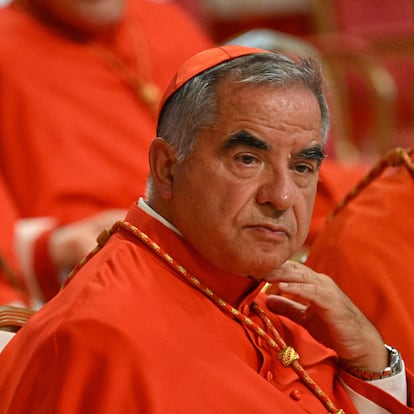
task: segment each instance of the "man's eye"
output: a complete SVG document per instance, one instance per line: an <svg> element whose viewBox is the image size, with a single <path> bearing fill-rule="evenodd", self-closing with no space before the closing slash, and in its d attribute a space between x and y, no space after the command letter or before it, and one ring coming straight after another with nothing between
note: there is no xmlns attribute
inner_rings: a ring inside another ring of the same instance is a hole
<svg viewBox="0 0 414 414"><path fill-rule="evenodd" d="M312 165L306 164L298 164L294 166L295 171L296 171L301 174L308 174L313 173L315 169Z"/></svg>
<svg viewBox="0 0 414 414"><path fill-rule="evenodd" d="M243 154L236 157L237 160L245 165L251 165L257 163L257 158L252 155L248 154Z"/></svg>

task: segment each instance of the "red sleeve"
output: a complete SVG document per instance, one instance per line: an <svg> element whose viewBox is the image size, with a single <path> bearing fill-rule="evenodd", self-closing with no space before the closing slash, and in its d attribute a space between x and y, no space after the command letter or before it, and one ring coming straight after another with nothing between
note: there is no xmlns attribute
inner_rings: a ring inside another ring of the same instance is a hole
<svg viewBox="0 0 414 414"><path fill-rule="evenodd" d="M59 278L59 272L56 266L53 262L49 254L49 240L54 229L50 229L39 236L35 242L33 254L33 265L35 276L45 302L49 300L59 292L61 285Z"/></svg>

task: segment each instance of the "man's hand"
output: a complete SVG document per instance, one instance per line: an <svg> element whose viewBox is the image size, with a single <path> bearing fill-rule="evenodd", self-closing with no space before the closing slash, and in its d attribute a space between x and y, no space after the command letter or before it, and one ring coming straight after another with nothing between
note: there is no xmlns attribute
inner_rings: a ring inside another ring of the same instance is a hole
<svg viewBox="0 0 414 414"><path fill-rule="evenodd" d="M57 228L53 233L50 240L50 254L52 259L60 270L66 270L70 269L75 265L88 253L89 253L96 244L96 239L102 230L111 227L116 221L125 218L126 210L120 209L115 209L111 210L107 210L86 219Z"/></svg>
<svg viewBox="0 0 414 414"><path fill-rule="evenodd" d="M316 272L304 265L293 261L288 261L278 269L273 271L266 277L267 281L278 285L279 295L268 295L267 306L271 311L286 316L305 327L317 340L334 349L342 360L351 366L374 371L384 369L388 364L387 352L384 347L384 343L379 333L376 329L362 313L340 289L330 277Z"/></svg>

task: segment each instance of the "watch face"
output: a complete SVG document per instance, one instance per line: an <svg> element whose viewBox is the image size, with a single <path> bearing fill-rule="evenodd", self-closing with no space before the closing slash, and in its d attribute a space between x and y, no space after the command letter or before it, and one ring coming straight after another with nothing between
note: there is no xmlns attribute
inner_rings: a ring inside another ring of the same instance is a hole
<svg viewBox="0 0 414 414"><path fill-rule="evenodd" d="M402 362L400 354L398 350L388 345L384 345L387 350L389 354L389 367L387 368L390 372L389 376L399 374L402 370Z"/></svg>

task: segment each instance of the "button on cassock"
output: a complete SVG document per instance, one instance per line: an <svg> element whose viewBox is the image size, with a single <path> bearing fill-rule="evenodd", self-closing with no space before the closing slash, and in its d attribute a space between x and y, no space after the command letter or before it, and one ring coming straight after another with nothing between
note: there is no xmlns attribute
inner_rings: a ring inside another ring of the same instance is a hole
<svg viewBox="0 0 414 414"><path fill-rule="evenodd" d="M290 392L290 397L295 400L298 401L301 399L302 393L300 390L296 389L295 389Z"/></svg>

